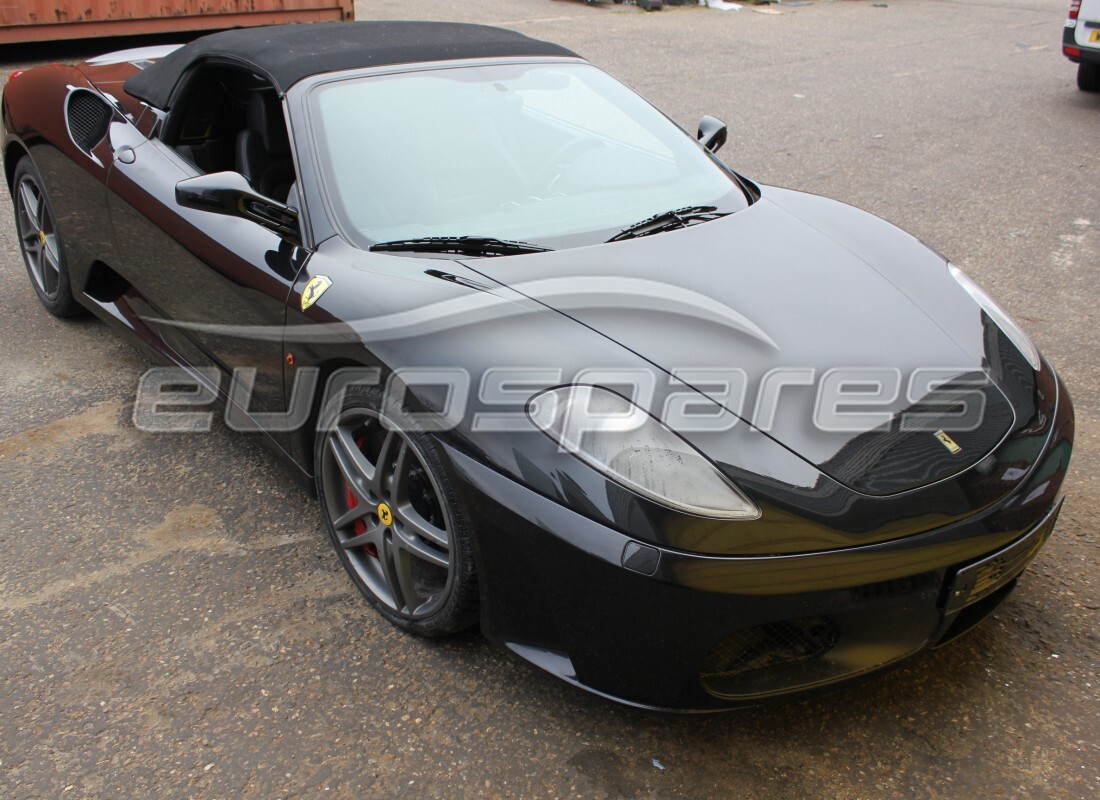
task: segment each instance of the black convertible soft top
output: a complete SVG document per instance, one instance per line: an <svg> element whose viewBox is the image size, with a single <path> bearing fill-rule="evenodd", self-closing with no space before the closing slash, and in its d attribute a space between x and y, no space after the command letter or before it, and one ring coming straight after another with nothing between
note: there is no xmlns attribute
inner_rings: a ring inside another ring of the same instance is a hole
<svg viewBox="0 0 1100 800"><path fill-rule="evenodd" d="M167 109L179 81L196 62L208 59L235 61L269 77L281 93L305 77L321 73L359 68L424 62L491 57L576 56L565 48L509 30L482 25L431 22L363 21L327 23L295 24L230 30L201 37L130 77L123 86L129 94L160 109Z"/></svg>

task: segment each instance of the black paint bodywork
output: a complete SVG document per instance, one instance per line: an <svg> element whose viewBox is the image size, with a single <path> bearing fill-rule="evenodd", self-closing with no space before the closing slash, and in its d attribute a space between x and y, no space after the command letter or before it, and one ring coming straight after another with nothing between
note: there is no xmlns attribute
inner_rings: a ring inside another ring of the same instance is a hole
<svg viewBox="0 0 1100 800"><path fill-rule="evenodd" d="M295 83L283 98L291 127L302 216L301 241L295 243L246 220L182 208L176 203L175 184L200 173L158 138L166 115L124 92L134 65L43 66L11 80L3 98L5 168L10 179L16 160L28 153L39 167L58 217L76 297L100 318L136 336L172 364L218 369L223 403L234 367L258 368L249 412L286 410L297 375L316 367L324 379L344 367L378 367L383 378L395 370L461 366L476 378L495 367L541 369L544 388L569 383L586 370L647 370L659 376L653 407L660 410L670 393L696 390L703 404L711 390L673 378L671 370L734 366L757 378L774 367L941 366L989 373L1004 413L970 460L952 464L930 457L859 470L860 436L817 433L808 425L809 399L795 396L765 433L716 404L733 426L721 435L685 434L762 509L758 520L730 522L689 517L629 492L558 448L532 426L506 434L479 434L469 422L473 412L489 410L474 390L463 422L438 436L474 522L485 635L566 680L608 697L647 707L706 710L749 704L867 674L950 638L985 614L1011 589L1012 581L980 604L948 613L955 572L1039 530L1057 505L1074 437L1070 397L1047 363L1034 372L948 273L943 258L881 219L824 198L744 182L751 205L721 220L641 239L497 259L423 258L361 251L337 234L313 160L306 97L322 76ZM705 319L558 306L545 281L593 276L659 281L718 299L758 324L776 346L716 329ZM725 642L750 635L822 643L837 657L803 655L821 668L811 674L763 668L747 687L712 677ZM88 154L67 135L63 104L74 87L101 92L116 105L108 135ZM487 310L476 325L401 334L368 323L472 298L483 300ZM260 434L299 481L311 487L314 432L309 424L298 431ZM304 285L315 275L326 275L334 286L304 313L299 307ZM228 327L245 325L270 334L243 338Z"/></svg>

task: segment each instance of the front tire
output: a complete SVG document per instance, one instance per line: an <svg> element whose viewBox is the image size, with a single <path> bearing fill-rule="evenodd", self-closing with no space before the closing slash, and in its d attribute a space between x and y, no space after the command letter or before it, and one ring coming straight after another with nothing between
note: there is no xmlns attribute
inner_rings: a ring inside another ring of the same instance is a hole
<svg viewBox="0 0 1100 800"><path fill-rule="evenodd" d="M55 217L40 174L29 156L25 156L17 163L13 178L12 193L16 226L21 251L32 285L42 305L52 314L59 317L72 317L84 313L84 309L74 298L62 240L58 230Z"/></svg>
<svg viewBox="0 0 1100 800"><path fill-rule="evenodd" d="M317 487L326 529L349 576L375 609L398 628L430 638L447 635L471 626L478 618L478 588L469 525L435 443L405 410L385 402L380 389L351 386L342 404L332 404L323 412L315 452Z"/></svg>
<svg viewBox="0 0 1100 800"><path fill-rule="evenodd" d="M1078 88L1082 91L1089 92L1100 92L1100 62L1092 62L1088 63L1082 62L1078 64L1077 81Z"/></svg>

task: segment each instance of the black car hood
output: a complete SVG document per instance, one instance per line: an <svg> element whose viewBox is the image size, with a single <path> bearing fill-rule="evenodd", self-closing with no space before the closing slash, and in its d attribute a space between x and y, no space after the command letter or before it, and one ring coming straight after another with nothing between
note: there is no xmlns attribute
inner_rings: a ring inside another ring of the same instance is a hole
<svg viewBox="0 0 1100 800"><path fill-rule="evenodd" d="M897 228L842 204L784 190L765 188L763 198L742 212L680 230L611 244L514 257L464 260L463 264L576 320L688 383L840 482L867 494L891 494L950 476L976 463L1009 433L1015 415L1002 390L987 385L985 418L979 429L951 434L963 450L951 453L926 425L916 432L900 430L900 413L915 406L907 391L913 370L934 369L969 380L983 375L989 363L988 328L978 307L950 276L942 258ZM846 417L843 431L825 431L814 421L819 388L829 369L900 369L900 391L895 401L874 408L892 414L890 421L854 425ZM701 379L698 370L743 370L747 381L744 402L732 401L717 384ZM785 386L774 404L760 391L777 369L803 380L812 369L814 384Z"/></svg>

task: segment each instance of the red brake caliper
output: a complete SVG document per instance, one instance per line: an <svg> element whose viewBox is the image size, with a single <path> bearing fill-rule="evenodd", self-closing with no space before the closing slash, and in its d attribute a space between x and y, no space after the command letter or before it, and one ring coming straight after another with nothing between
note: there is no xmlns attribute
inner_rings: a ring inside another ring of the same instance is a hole
<svg viewBox="0 0 1100 800"><path fill-rule="evenodd" d="M347 502L349 510L356 508L359 504L358 499L353 492L349 484L345 483L346 488ZM357 536L366 532L367 528L365 520L361 518L355 521L353 528L354 534ZM376 546L372 543L368 543L362 546L364 551L368 556L379 558ZM361 450L365 443L365 438L356 439L356 444Z"/></svg>

